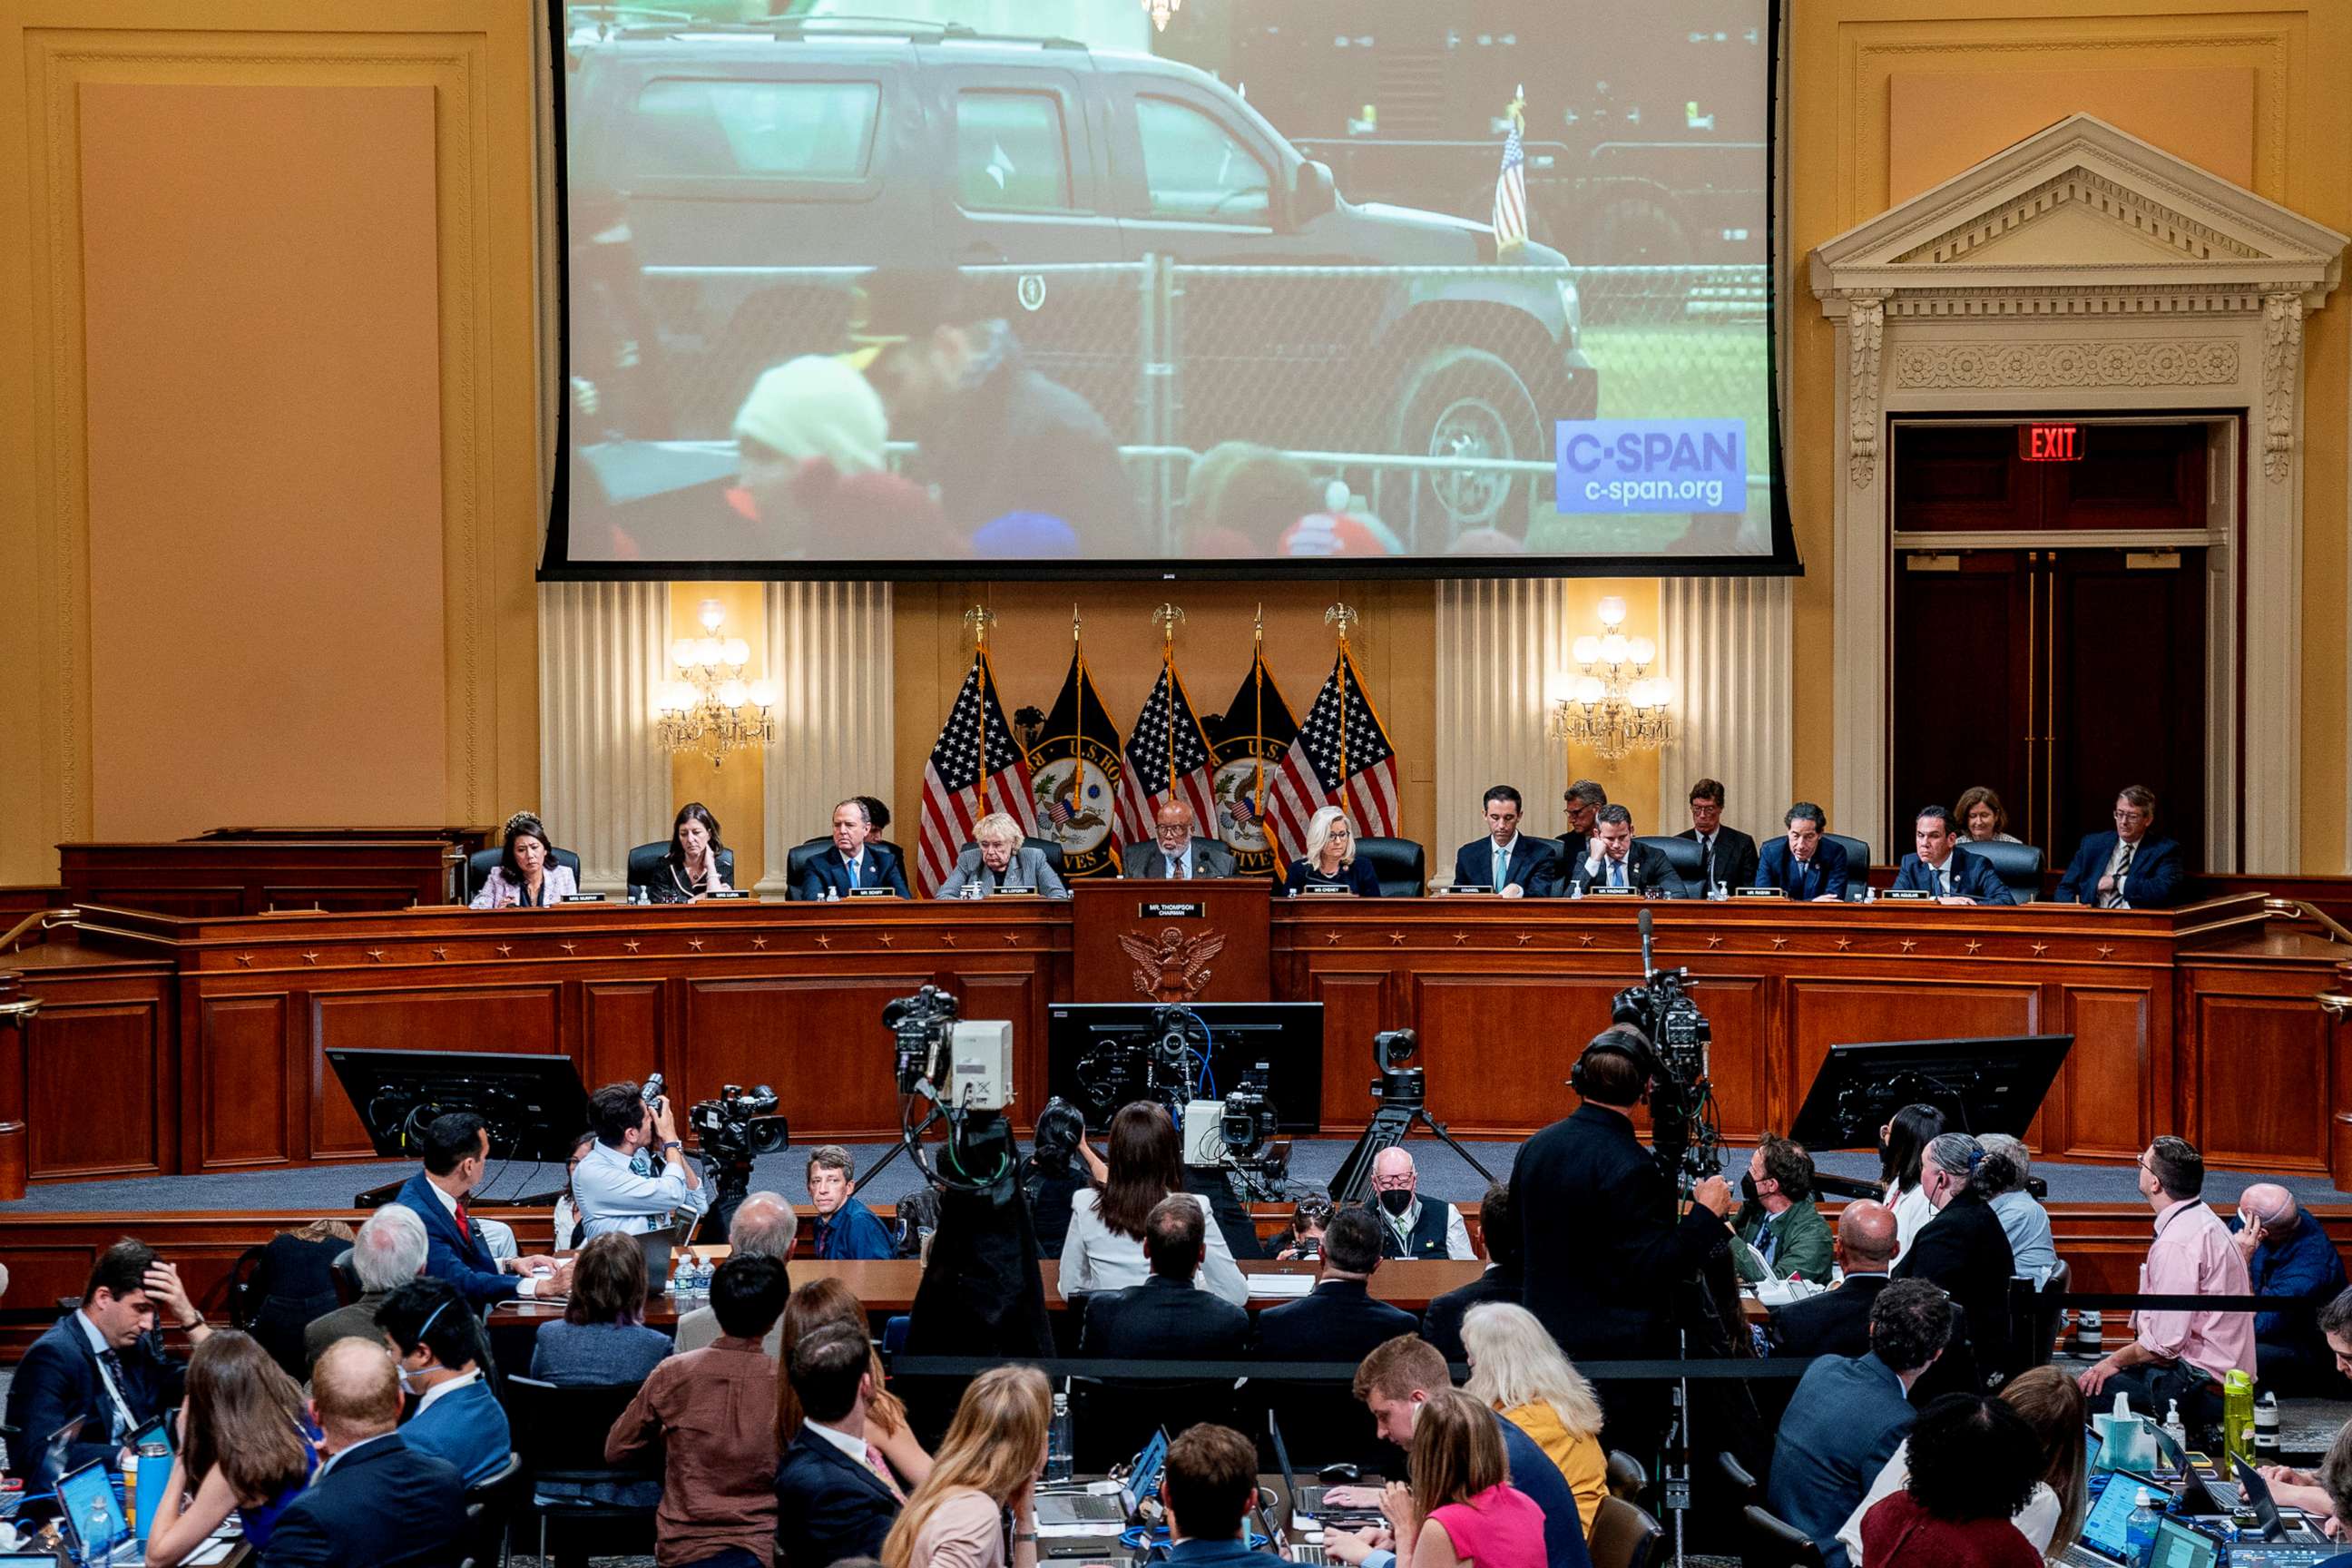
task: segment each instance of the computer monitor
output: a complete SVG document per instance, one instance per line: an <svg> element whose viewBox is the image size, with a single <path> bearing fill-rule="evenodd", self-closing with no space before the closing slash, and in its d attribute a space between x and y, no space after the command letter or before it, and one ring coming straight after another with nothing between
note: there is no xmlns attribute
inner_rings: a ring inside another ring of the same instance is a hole
<svg viewBox="0 0 2352 1568"><path fill-rule="evenodd" d="M1811 1151L1875 1148L1880 1129L1902 1106L1913 1103L1932 1104L1946 1114L1946 1130L1978 1135L1998 1131L2021 1137L2034 1119L2074 1039L2071 1035L1834 1044L1814 1078L1788 1136Z"/></svg>
<svg viewBox="0 0 2352 1568"><path fill-rule="evenodd" d="M1210 1043L1207 1079L1214 1084L1214 1098L1223 1099L1260 1062L1267 1067L1266 1092L1281 1132L1319 1131L1324 1050L1322 1003L1197 1003L1182 1008L1206 1028ZM1153 1039L1160 1006L1150 1003L1054 1004L1048 1008L1047 1089L1080 1108L1091 1129L1099 1130L1120 1105L1147 1096L1135 1070L1142 1058L1129 1047Z"/></svg>
<svg viewBox="0 0 2352 1568"><path fill-rule="evenodd" d="M419 1158L425 1126L443 1113L470 1110L487 1123L492 1158L562 1164L568 1160L573 1141L588 1124L586 1093L572 1058L560 1055L529 1055L488 1051L332 1048L324 1054L381 1158L404 1160Z"/></svg>
<svg viewBox="0 0 2352 1568"><path fill-rule="evenodd" d="M61 1523L74 1559L84 1563L103 1562L110 1552L130 1536L130 1529L115 1492L110 1468L103 1461L93 1461L66 1475L58 1485Z"/></svg>

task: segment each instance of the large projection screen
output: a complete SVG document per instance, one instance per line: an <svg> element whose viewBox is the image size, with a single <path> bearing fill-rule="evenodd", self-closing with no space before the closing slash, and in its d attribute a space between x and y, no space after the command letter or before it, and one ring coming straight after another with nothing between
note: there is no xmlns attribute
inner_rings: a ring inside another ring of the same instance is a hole
<svg viewBox="0 0 2352 1568"><path fill-rule="evenodd" d="M1769 248L1774 0L697 0L658 8L551 3L562 149L564 303L562 459L543 574L830 576L1792 572L1797 566L1779 471Z"/></svg>

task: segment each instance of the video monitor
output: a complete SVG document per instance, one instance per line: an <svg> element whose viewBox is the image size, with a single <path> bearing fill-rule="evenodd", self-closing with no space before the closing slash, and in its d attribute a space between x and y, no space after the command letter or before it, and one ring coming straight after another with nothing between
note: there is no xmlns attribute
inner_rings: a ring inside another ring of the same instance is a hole
<svg viewBox="0 0 2352 1568"><path fill-rule="evenodd" d="M1769 239L1774 0L667 0L658 7L551 0L551 68L562 130L563 464L542 570L550 577L733 574L772 576L1412 574L1795 570L1778 451Z"/></svg>
<svg viewBox="0 0 2352 1568"><path fill-rule="evenodd" d="M1322 1003L1200 1003L1173 1008L1145 1003L1055 1004L1048 1006L1047 1090L1078 1106L1091 1130L1099 1131L1120 1106L1137 1100L1156 1100L1175 1109L1189 1100L1227 1097L1265 1068L1262 1087L1277 1132L1318 1131L1324 1045Z"/></svg>

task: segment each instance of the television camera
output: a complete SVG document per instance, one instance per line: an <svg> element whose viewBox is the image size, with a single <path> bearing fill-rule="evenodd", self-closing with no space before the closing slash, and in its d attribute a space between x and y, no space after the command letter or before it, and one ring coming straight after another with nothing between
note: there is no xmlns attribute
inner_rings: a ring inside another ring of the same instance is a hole
<svg viewBox="0 0 2352 1568"><path fill-rule="evenodd" d="M934 1185L955 1191L989 1192L1010 1181L1018 1160L1004 1110L1013 1103L1012 1026L1006 1021L960 1021L958 998L937 985L925 985L913 994L886 1004L881 1022L893 1035L897 1081L907 1108L902 1115L900 1149ZM921 1136L940 1121L947 1123L948 1139L936 1167L921 1150ZM929 1101L929 1110L915 1120L916 1101Z"/></svg>
<svg viewBox="0 0 2352 1568"><path fill-rule="evenodd" d="M748 1194L755 1162L759 1155L783 1152L790 1145L788 1120L777 1112L779 1097L770 1085L758 1085L747 1092L740 1085L725 1084L718 1099L697 1101L688 1110L688 1121L698 1139L698 1150L715 1186L713 1213L721 1227L730 1223L735 1210Z"/></svg>
<svg viewBox="0 0 2352 1568"><path fill-rule="evenodd" d="M1654 931L1649 910L1638 913L1644 981L1618 993L1612 1000L1612 1023L1638 1030L1649 1044L1655 1071L1651 1100L1654 1156L1661 1170L1685 1194L1700 1180L1721 1171L1720 1139L1707 1065L1712 1025L1687 991L1688 968L1659 969L1653 963Z"/></svg>
<svg viewBox="0 0 2352 1568"><path fill-rule="evenodd" d="M1402 1028L1375 1034L1371 1049L1380 1076L1370 1085L1376 1107L1372 1120L1339 1167L1329 1188L1334 1202L1343 1205L1362 1203L1369 1193L1374 1162L1381 1152L1400 1144L1416 1124L1427 1128L1491 1184L1497 1179L1426 1110L1426 1069L1406 1066L1418 1052L1417 1032Z"/></svg>
<svg viewBox="0 0 2352 1568"><path fill-rule="evenodd" d="M1120 1106L1142 1099L1160 1104L1181 1127L1213 1045L1208 1027L1198 1013L1187 1006L1169 1005L1155 1009L1145 1031L1104 1036L1074 1064L1078 1089L1093 1117L1103 1123Z"/></svg>

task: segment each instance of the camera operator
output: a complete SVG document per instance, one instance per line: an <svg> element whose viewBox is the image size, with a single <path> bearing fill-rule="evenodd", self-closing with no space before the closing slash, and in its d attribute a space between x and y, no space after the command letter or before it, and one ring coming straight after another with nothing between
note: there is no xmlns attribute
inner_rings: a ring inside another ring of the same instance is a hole
<svg viewBox="0 0 2352 1568"><path fill-rule="evenodd" d="M698 1219L709 1205L710 1196L696 1166L686 1157L668 1097L659 1095L648 1103L636 1083L618 1082L600 1088L589 1099L590 1121L598 1140L572 1173L571 1184L583 1241L608 1233L642 1234L681 1219ZM659 1173L640 1173L634 1162L642 1153L659 1163Z"/></svg>
<svg viewBox="0 0 2352 1568"><path fill-rule="evenodd" d="M1510 1184L1521 1239L1526 1305L1539 1318L1572 1360L1640 1359L1675 1352L1674 1292L1727 1237L1726 1217L1735 1209L1734 1192L1719 1173L1697 1183L1689 1212L1676 1218L1675 1189L1634 1132L1632 1111L1648 1098L1659 1068L1642 1034L1619 1025L1594 1037L1575 1065L1570 1082L1584 1101L1580 1110L1533 1136L1517 1155ZM1654 1450L1669 1412L1665 1383L1625 1383L1600 1387L1608 1419L1607 1445L1642 1455Z"/></svg>
<svg viewBox="0 0 2352 1568"><path fill-rule="evenodd" d="M1278 1245L1272 1256L1280 1260L1318 1259L1325 1233L1335 1211L1330 1200L1323 1195L1310 1194L1298 1198L1295 1204L1292 1220L1286 1233L1275 1238Z"/></svg>

